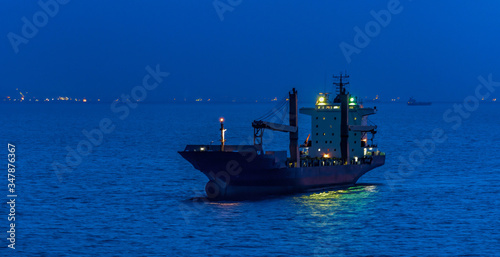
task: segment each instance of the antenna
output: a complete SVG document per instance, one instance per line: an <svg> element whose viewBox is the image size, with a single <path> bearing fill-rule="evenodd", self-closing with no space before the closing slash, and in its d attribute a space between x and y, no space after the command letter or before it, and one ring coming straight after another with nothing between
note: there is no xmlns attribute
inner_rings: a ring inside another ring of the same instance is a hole
<svg viewBox="0 0 500 257"><path fill-rule="evenodd" d="M334 79L338 79L338 82L333 82L333 83L336 87L337 91L336 89L337 94L341 95L345 95L346 93L346 91L345 86L349 85L349 82L344 82L343 79L348 79L349 77L349 75L343 75L343 74L341 71L339 76L334 75L332 76Z"/></svg>

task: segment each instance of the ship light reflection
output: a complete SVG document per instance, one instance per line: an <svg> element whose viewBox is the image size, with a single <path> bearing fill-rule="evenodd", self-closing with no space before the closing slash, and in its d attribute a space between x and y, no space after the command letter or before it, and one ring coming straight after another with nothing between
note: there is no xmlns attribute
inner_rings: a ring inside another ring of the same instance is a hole
<svg viewBox="0 0 500 257"><path fill-rule="evenodd" d="M360 213L370 209L372 202L376 201L376 197L378 193L378 189L376 185L358 185L343 189L307 194L294 198L298 203L307 208L300 208L298 215L304 215L316 217L334 217L338 215L345 215L353 212Z"/></svg>
<svg viewBox="0 0 500 257"><path fill-rule="evenodd" d="M238 202L207 202L207 204L211 207L209 207L215 214L214 220L215 219L217 219L222 220L230 218L231 219L237 219L243 214L239 211L241 207L238 207L242 204Z"/></svg>

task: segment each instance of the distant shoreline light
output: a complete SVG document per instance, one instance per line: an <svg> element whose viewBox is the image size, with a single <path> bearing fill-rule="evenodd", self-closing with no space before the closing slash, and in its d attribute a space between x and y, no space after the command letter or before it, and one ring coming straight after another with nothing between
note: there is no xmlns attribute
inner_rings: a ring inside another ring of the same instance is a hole
<svg viewBox="0 0 500 257"><path fill-rule="evenodd" d="M17 97L8 96L0 97L0 102L14 102L18 103L23 102L31 103L56 102L90 103L109 103L115 101L122 101L119 99L110 99L104 100L101 98L73 97L66 96L48 97L40 98L34 97L30 97L25 94L21 94ZM224 97L216 99L210 98L203 98L199 97L195 98L176 98L178 97L165 100L147 101L153 103L273 103L284 100L287 101L290 99L280 99L276 97L262 98L245 98ZM397 97L381 98L378 94L374 98L365 96L357 98L364 101L362 102L369 103L407 103L403 99L405 97ZM480 99L481 101L490 102L497 102L497 98L491 98L491 100L484 99ZM449 100L448 102L453 102L453 100Z"/></svg>

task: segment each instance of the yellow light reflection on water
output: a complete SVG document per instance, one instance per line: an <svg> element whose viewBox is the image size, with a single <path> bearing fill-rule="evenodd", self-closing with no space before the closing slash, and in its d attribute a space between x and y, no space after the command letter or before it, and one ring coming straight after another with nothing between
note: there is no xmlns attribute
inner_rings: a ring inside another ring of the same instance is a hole
<svg viewBox="0 0 500 257"><path fill-rule="evenodd" d="M305 207L298 210L298 215L308 214L306 216L325 217L334 216L338 213L359 213L370 209L370 204L375 200L375 196L379 193L376 185L359 185L352 187L315 193L305 194L294 198L299 204Z"/></svg>

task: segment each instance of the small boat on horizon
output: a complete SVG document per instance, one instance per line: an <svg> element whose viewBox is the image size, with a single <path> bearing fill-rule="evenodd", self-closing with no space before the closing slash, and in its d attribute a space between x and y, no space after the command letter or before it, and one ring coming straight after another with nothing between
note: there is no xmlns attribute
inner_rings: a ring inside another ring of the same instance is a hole
<svg viewBox="0 0 500 257"><path fill-rule="evenodd" d="M419 102L417 101L412 97L411 96L407 103L410 106L427 106L432 104L432 102Z"/></svg>

